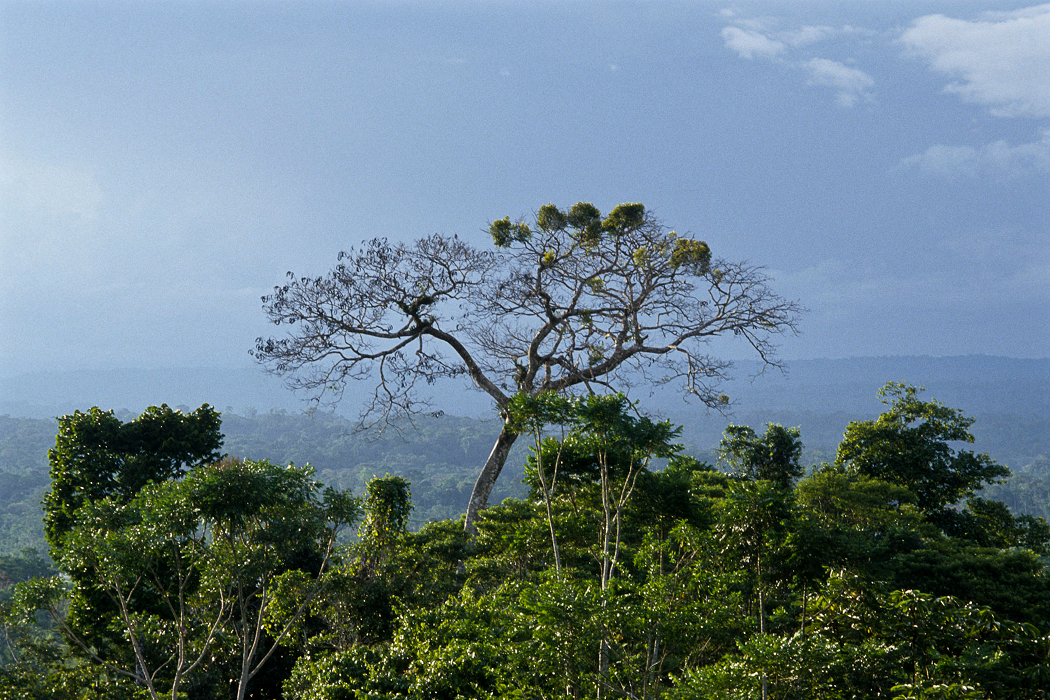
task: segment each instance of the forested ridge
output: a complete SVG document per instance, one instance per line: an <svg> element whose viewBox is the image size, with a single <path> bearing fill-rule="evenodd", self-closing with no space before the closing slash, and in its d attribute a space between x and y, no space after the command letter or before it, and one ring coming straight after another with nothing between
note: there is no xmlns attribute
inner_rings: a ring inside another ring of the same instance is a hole
<svg viewBox="0 0 1050 700"><path fill-rule="evenodd" d="M321 410L312 413L275 411L223 411L224 452L237 456L314 466L320 481L359 493L371 477L388 473L411 480L415 506L409 523L413 530L432 520L458 516L471 489L476 465L485 459L492 435L498 431L498 421L448 415L420 417L382 435L359 431L355 420ZM30 546L45 551L39 504L49 482L46 450L53 446L57 424L54 419L0 416L0 553L11 553ZM985 495L1007 503L1013 512L1050 518L1050 417L1027 413L976 413L973 428L976 450L990 454L1013 471L1006 483L987 486ZM870 416L857 410L829 412L784 408L777 410L747 410L727 417L696 411L694 420L682 422L685 452L715 465L720 435L728 421L755 426L771 422L802 428L804 447L802 462L808 467L833 459L838 441L849 422ZM496 500L526 493L520 481L527 447L518 445L508 462L507 477L497 485ZM124 408L116 413L127 421L134 416Z"/></svg>
<svg viewBox="0 0 1050 700"><path fill-rule="evenodd" d="M644 416L622 396L516 396L510 410L521 438L513 460L524 467L517 495L481 512L474 538L464 531L461 519L439 517L441 488L461 504L485 438L485 423L432 416L419 425L430 447L388 436L364 443L335 416L273 414L222 417L207 405L191 412L156 407L137 417L92 409L63 417L51 453L46 506L47 546L60 576L49 578L51 563L32 551L4 554L1 697L22 698L550 698L1041 698L1050 686L1050 528L1042 518L1011 511L994 497L1007 467L971 447L975 421L908 385L889 384L882 414L850 423L823 463L809 464L803 454L805 434L791 426L730 424L714 452L700 460L681 451L682 427ZM316 441L328 446L330 458L359 465L342 473L297 461ZM431 471L463 459L462 476ZM35 422L14 421L23 438L34 435ZM272 459L239 453L264 444ZM301 430L280 432L274 426L299 422Z"/></svg>

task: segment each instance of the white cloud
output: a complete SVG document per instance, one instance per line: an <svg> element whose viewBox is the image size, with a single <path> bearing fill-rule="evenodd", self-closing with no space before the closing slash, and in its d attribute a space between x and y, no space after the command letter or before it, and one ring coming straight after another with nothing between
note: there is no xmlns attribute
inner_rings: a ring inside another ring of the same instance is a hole
<svg viewBox="0 0 1050 700"><path fill-rule="evenodd" d="M874 79L863 71L832 60L821 58L812 58L803 65L810 72L810 83L834 88L838 90L837 99L840 105L844 107L852 107L861 99L871 100L871 91L875 84Z"/></svg>
<svg viewBox="0 0 1050 700"><path fill-rule="evenodd" d="M779 41L773 40L755 30L747 30L731 26L723 29L721 33L727 47L736 52L741 58L752 59L756 57L773 58L782 52L785 48L785 44Z"/></svg>
<svg viewBox="0 0 1050 700"><path fill-rule="evenodd" d="M721 33L726 47L745 59L763 58L781 63L806 72L809 76L809 84L830 87L837 90L837 101L840 106L848 108L856 105L860 100L871 100L875 81L871 76L861 70L827 58L815 57L804 60L791 60L790 55L805 47L822 41L838 34L856 33L856 29L848 25L839 29L824 25L805 25L795 30L773 31L774 22L764 19L745 19L733 14L722 14L734 21L735 25L724 27Z"/></svg>
<svg viewBox="0 0 1050 700"><path fill-rule="evenodd" d="M822 25L818 26L814 25L806 25L794 31L786 32L782 38L788 44L792 46L803 46L819 42L835 34L836 30L830 26Z"/></svg>
<svg viewBox="0 0 1050 700"><path fill-rule="evenodd" d="M980 147L936 145L929 148L924 152L905 159L902 164L907 167L916 167L933 174L952 177L973 177L988 171L997 171L1021 175L1050 172L1050 128L1043 131L1041 139L1034 142L1012 146L1001 140Z"/></svg>
<svg viewBox="0 0 1050 700"><path fill-rule="evenodd" d="M911 52L928 60L934 70L956 78L945 90L973 103L987 106L993 115L1007 117L1050 117L1050 3L1017 11L989 13L975 21L955 19L940 15L932 15L919 18L901 35L901 41Z"/></svg>

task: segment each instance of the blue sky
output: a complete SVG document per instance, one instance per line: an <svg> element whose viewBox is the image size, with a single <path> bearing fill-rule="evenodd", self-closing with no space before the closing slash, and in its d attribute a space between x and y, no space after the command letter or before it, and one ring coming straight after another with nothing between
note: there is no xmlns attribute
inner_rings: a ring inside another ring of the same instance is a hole
<svg viewBox="0 0 1050 700"><path fill-rule="evenodd" d="M1031 358L1050 357L1050 5L1009 2L467 2L0 2L0 375L83 368L245 366L256 335L270 334L258 300L289 271L319 275L334 265L338 251L375 236L409 239L434 232L456 233L482 246L489 220L528 215L544 203L593 202L605 210L622 201L642 201L670 226L708 241L716 255L764 265L778 291L808 307L799 336L782 341L784 358L984 354Z"/></svg>

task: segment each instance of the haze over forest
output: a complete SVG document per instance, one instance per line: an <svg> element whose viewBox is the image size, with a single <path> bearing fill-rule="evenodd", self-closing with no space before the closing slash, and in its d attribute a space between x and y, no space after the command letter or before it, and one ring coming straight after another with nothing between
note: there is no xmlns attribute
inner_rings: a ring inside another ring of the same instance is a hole
<svg viewBox="0 0 1050 700"><path fill-rule="evenodd" d="M309 416L310 405L273 378L256 370L187 369L119 372L105 371L32 375L0 381L0 396L18 396L20 401L0 400L0 479L9 492L0 503L0 539L11 551L27 545L42 546L37 507L47 483L47 450L55 445L55 417L95 405L112 410L123 420L131 420L148 406L167 403L186 412L210 402L223 413L224 451L237 456L313 465L324 483L351 487L359 494L370 477L387 473L409 477L418 506L411 525L460 514L477 473L499 428L489 399L477 392L438 386L435 408L444 415L423 417L416 427L388 433L378 442L375 431L358 432L357 419L364 388L352 385L333 415L326 406ZM688 453L717 465L716 449L728 423L758 428L770 422L800 428L803 447L802 463L807 467L832 460L849 421L869 420L885 409L875 392L888 381L904 381L926 388L925 395L974 418L975 448L1014 470L1013 491L992 487L989 494L1007 501L1018 513L1050 514L1050 361L971 356L952 358L909 357L789 362L784 370L755 375L761 363L739 363L736 380L725 384L734 404L724 415L683 401L680 393L666 389L650 396L644 388L635 394L643 410L683 426L682 442ZM525 492L520 481L528 449L520 443L512 454L493 501Z"/></svg>

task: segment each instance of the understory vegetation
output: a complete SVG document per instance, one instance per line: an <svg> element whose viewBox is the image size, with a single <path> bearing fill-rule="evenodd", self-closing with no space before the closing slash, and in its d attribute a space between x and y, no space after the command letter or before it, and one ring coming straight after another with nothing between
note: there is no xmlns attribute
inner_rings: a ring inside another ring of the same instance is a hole
<svg viewBox="0 0 1050 700"><path fill-rule="evenodd" d="M482 510L470 535L460 518L433 519L415 530L410 478L389 475L371 477L356 496L341 483L325 485L313 468L222 456L219 414L207 406L185 413L162 406L128 422L98 408L60 418L45 501L48 559L30 549L0 560L11 579L0 594L0 698L138 698L335 700L433 698L666 698L680 700L766 698L1044 698L1050 695L1050 526L1039 516L1017 515L988 491L1010 472L988 456L968 451L973 420L901 383L883 388L885 411L874 419L849 423L836 451L822 465L803 464L803 436L795 427L730 425L711 464L681 452L679 427L641 415L623 395L514 395L507 422L522 444L523 494Z"/></svg>

